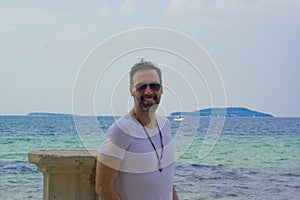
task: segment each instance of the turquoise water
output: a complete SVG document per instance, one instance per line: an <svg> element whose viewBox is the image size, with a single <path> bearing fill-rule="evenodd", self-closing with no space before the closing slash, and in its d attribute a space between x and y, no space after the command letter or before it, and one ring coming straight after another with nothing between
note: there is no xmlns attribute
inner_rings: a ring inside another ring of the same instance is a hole
<svg viewBox="0 0 300 200"><path fill-rule="evenodd" d="M198 155L210 122L210 118L193 118L187 118L182 122L175 122L171 120L175 139L180 136L180 140L176 140L176 148L185 150L182 156L176 160L175 173L175 184L181 199L297 199L300 194L300 118L226 118L221 136L212 150L205 159L199 159ZM98 133L87 123L85 127L86 135L80 134L81 138L79 137L72 117L40 117L18 116L0 116L0 192L0 199L42 199L42 174L38 172L36 166L27 162L27 154L31 151L57 149L85 149L87 140L96 149L98 148L102 133ZM99 117L99 126L104 132L115 119L112 117Z"/></svg>

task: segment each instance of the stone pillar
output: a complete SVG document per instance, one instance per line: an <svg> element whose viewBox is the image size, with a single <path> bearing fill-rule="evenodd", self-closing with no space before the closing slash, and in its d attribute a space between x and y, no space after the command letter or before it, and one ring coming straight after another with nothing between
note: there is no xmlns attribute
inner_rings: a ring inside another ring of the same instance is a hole
<svg viewBox="0 0 300 200"><path fill-rule="evenodd" d="M33 163L37 165L39 171L43 172L44 176L44 189L43 200L93 200L97 199L95 191L95 175L96 155L96 151L75 151L71 150L55 151L52 150L48 151L40 151L29 153L28 158L29 162Z"/></svg>

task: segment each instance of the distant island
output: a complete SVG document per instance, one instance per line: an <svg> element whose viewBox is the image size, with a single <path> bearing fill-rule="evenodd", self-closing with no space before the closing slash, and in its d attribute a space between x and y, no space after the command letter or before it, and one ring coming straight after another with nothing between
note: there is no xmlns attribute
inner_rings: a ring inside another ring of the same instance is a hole
<svg viewBox="0 0 300 200"><path fill-rule="evenodd" d="M229 107L227 108L209 108L195 111L191 112L174 112L169 115L172 116L217 116L224 116L224 113L226 117L273 117L273 116L269 114L251 110L247 108L241 107Z"/></svg>
<svg viewBox="0 0 300 200"><path fill-rule="evenodd" d="M73 116L72 114L58 113L41 112L40 112L33 112L26 115L29 116L49 116L62 117L66 117Z"/></svg>
<svg viewBox="0 0 300 200"><path fill-rule="evenodd" d="M202 116L206 117L213 116L224 116L225 113L225 117L273 117L273 116L269 114L251 110L247 108L241 107L229 107L227 108L211 108L203 109L191 112L174 112L170 114L171 117L180 116ZM74 116L71 114L60 113L40 112L33 112L26 115L29 116L36 116L41 117L45 116L66 117L70 117Z"/></svg>

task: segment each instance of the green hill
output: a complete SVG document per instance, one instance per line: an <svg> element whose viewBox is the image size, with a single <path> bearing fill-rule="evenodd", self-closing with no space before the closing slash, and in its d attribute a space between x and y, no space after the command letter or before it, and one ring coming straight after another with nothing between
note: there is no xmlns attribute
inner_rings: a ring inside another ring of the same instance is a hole
<svg viewBox="0 0 300 200"><path fill-rule="evenodd" d="M269 114L251 110L247 108L239 107L229 107L227 108L209 108L195 111L191 112L174 112L169 115L174 116L181 116L179 115L188 116L223 116L225 115L227 117L273 117L273 116Z"/></svg>

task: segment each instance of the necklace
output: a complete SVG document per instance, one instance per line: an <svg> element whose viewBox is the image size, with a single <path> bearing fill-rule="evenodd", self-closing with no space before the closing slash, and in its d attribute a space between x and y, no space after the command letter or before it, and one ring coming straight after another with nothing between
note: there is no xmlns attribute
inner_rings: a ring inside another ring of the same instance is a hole
<svg viewBox="0 0 300 200"><path fill-rule="evenodd" d="M149 134L144 125L140 120L140 119L137 118L137 120L142 126L148 138L148 139L150 142L156 154L158 161L158 168L159 172L162 172L162 167L161 163L163 156L164 151L164 147L162 135L160 128L158 124L157 119L156 120L156 124L159 132L161 145L161 155L159 156L156 148ZM133 112L136 117L136 114L134 110L133 111Z"/></svg>

